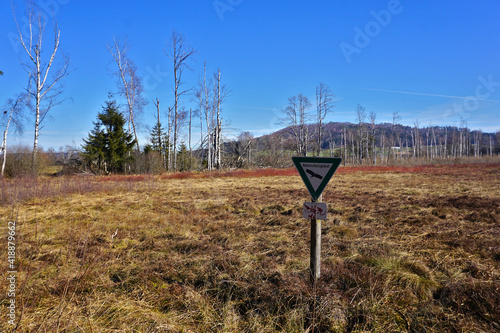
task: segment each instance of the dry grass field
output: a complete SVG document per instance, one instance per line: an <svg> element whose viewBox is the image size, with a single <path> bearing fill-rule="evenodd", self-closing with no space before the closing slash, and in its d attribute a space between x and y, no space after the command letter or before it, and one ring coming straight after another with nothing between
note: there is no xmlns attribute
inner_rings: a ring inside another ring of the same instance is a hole
<svg viewBox="0 0 500 333"><path fill-rule="evenodd" d="M157 176L67 177L32 180L6 180L1 182L0 208L2 241L7 245L7 221L17 220L16 240L17 254L17 332L379 332L499 332L500 327L500 163L437 166L349 168L341 166L322 195L329 208L329 218L322 226L322 276L314 289L309 282L309 221L302 219L302 203L308 201L308 192L294 170L243 171L217 174L184 174ZM14 328L7 323L7 283L2 282L0 331L9 332ZM7 251L1 251L0 279L7 281Z"/></svg>

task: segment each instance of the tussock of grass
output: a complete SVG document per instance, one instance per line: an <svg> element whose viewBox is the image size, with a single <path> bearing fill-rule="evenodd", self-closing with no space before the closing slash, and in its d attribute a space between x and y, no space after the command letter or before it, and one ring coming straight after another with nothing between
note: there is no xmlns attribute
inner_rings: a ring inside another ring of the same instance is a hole
<svg viewBox="0 0 500 333"><path fill-rule="evenodd" d="M307 191L298 176L260 174L256 171L221 173L210 177L195 173L176 177L162 176L100 178L64 177L39 180L35 189L29 179L3 181L0 211L5 221L18 216L19 303L24 311L18 332L306 332L373 332L496 332L499 328L500 285L499 234L498 230L500 191L499 165L400 167L396 169L340 169L322 196L329 206L329 220L323 223L322 248L322 275L314 289L308 281L309 247L309 223L302 219L301 204L308 199ZM1 322L0 330L9 331L6 322ZM0 260L6 262L7 253L1 253ZM5 307L7 300L4 296L0 303ZM5 279L5 269L0 278Z"/></svg>

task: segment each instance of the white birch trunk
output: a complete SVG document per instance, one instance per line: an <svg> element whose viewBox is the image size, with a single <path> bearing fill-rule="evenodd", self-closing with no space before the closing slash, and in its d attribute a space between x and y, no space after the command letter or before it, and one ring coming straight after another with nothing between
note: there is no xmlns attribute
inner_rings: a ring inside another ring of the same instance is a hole
<svg viewBox="0 0 500 333"><path fill-rule="evenodd" d="M171 121L171 113L172 109L173 108L169 107L168 116L168 132L167 136L168 140L168 144L167 148L168 154L168 171L171 171L172 169L172 164L171 139L171 128L172 130Z"/></svg>
<svg viewBox="0 0 500 333"><path fill-rule="evenodd" d="M9 126L12 118L12 112L14 111L11 111L11 113L9 117L9 119L6 125L6 129L5 129L2 143L0 151L3 152L3 158L1 171L1 175L2 179L4 176L4 172L6 163L7 149L7 138Z"/></svg>

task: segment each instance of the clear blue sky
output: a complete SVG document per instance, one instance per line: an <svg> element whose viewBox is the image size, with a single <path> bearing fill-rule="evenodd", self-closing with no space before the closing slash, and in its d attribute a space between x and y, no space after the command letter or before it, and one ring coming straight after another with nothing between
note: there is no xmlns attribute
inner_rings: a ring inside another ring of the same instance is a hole
<svg viewBox="0 0 500 333"><path fill-rule="evenodd" d="M64 80L64 102L51 110L52 119L45 120L40 139L41 146L58 148L67 144L81 145L81 138L86 137L109 91L116 91L116 81L110 74L113 64L105 46L114 36L127 37L132 46L129 55L136 63L145 82L147 101L159 97L164 112L172 102L172 64L163 52L168 37L174 29L183 34L186 41L198 51L191 65L193 71L185 74L186 86L195 86L202 72L205 60L211 73L220 66L223 81L232 92L223 105L223 119L231 122L230 135L237 135L239 131L249 131L258 136L280 128L276 122L289 97L302 93L315 103L315 88L321 81L330 86L336 96L336 106L328 121L356 121L355 108L358 103L377 114L377 122L391 122L393 111L399 111L402 124L413 125L416 119L422 125L458 125L461 117L467 121L470 128L491 131L500 130L500 43L498 36L500 29L500 4L497 0L471 1L332 1L197 0L107 1L85 0L44 0L37 3L53 5L61 32L61 51L70 57L72 73ZM17 58L26 56L9 39L16 30L9 0L2 0L0 7L0 69L5 73L0 79L0 105L25 87L27 78ZM32 144L33 125L28 123L23 136L11 137L10 142ZM153 125L154 104L150 102L146 107L143 121L145 125ZM15 0L18 19L22 21L22 0ZM195 108L195 104L185 99L185 106ZM52 38L48 28L46 38Z"/></svg>

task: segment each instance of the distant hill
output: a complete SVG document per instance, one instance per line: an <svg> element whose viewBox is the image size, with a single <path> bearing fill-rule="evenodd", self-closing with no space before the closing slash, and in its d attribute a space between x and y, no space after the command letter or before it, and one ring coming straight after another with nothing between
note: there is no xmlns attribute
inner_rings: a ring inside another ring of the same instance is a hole
<svg viewBox="0 0 500 333"><path fill-rule="evenodd" d="M499 133L490 133L467 129L454 126L434 126L418 128L396 124L384 123L371 125L366 123L362 125L363 127L363 132L373 137L377 147L381 145L382 138L386 139L386 144L392 141L396 147L413 147L415 140L411 137L415 138L416 132L424 144L432 145L434 141L437 144L451 144L454 138L459 138L460 133L470 139L469 141L473 144L479 142L481 146L489 146L490 138L495 145L498 141ZM346 131L348 133L356 133L359 129L359 125L347 122L331 122L324 124L321 145L323 149L328 149L332 141L337 148L343 143L342 133ZM258 142L265 142L273 138L281 137L287 139L292 139L290 126L267 135L256 138ZM308 129L311 142L317 141L317 124L308 124Z"/></svg>
<svg viewBox="0 0 500 333"><path fill-rule="evenodd" d="M387 123L359 125L347 122L330 122L323 125L321 145L321 156L329 156L342 157L345 163L356 165L384 163L388 164L398 161L408 160L417 161L432 161L440 159L451 159L500 155L500 132L490 133L453 126L434 126L418 128L414 127ZM270 134L251 139L247 136L242 136L236 141L226 142L225 164L233 167L256 166L291 167L291 157L301 151L309 156L317 153L317 127L314 123L306 126L308 141L300 144L293 134L292 127L287 127Z"/></svg>

